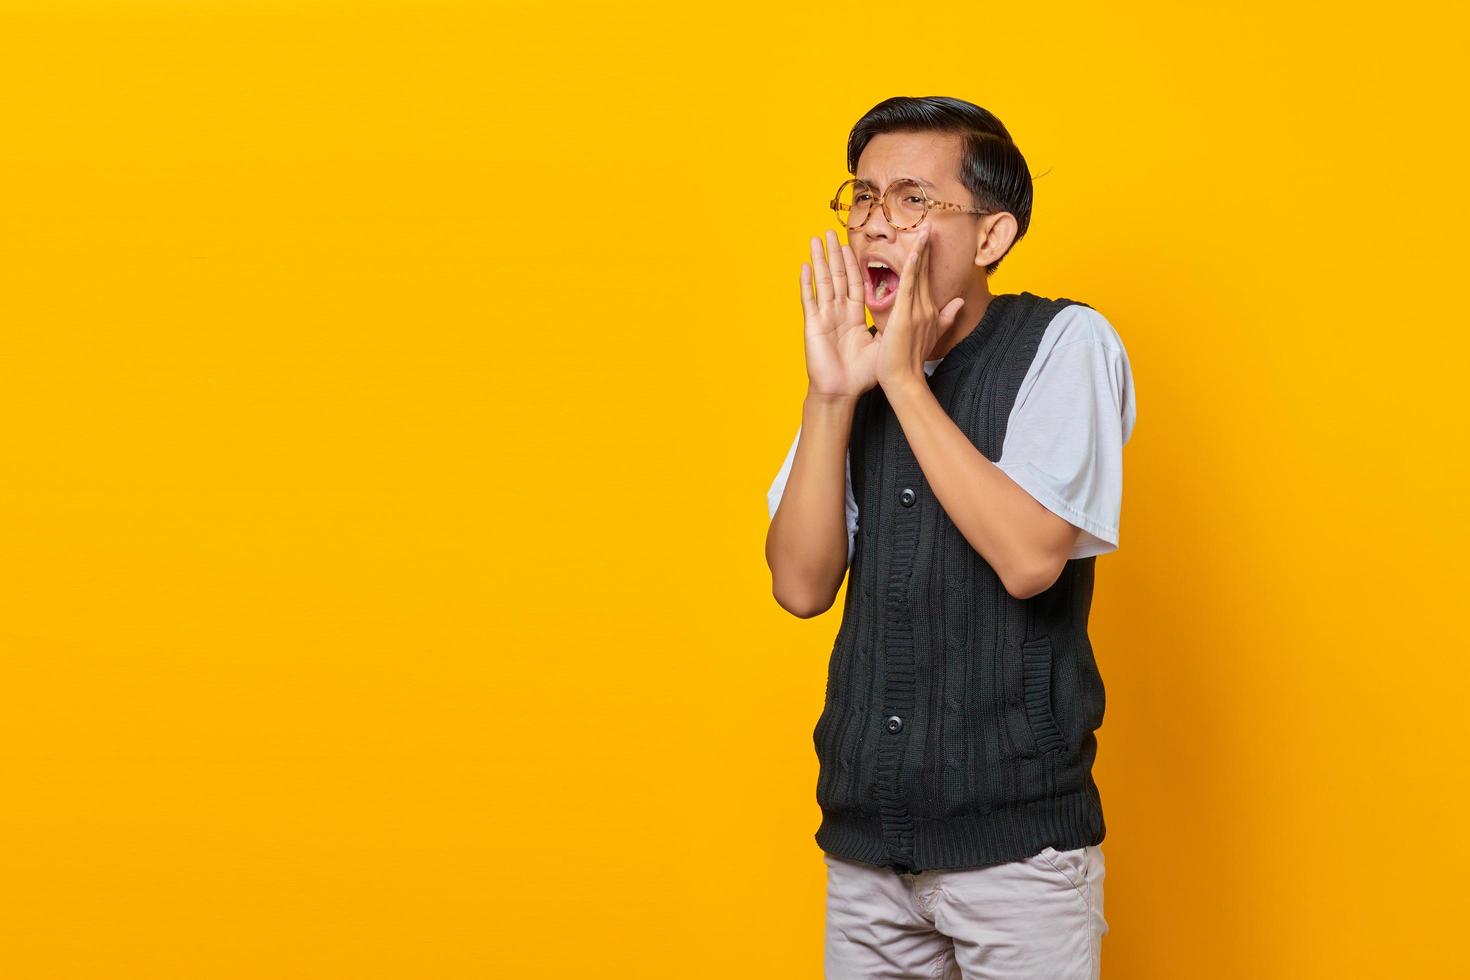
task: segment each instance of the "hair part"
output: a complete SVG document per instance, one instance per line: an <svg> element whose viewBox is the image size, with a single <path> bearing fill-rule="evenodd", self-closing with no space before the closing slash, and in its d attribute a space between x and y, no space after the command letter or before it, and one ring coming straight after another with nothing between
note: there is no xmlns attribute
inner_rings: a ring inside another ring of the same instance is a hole
<svg viewBox="0 0 1470 980"><path fill-rule="evenodd" d="M973 195L973 207L1011 213L1017 222L1017 234L1005 253L985 267L989 277L1029 228L1033 197L1032 178L1025 160L1003 123L991 112L965 100L944 96L912 97L897 96L882 101L869 110L850 131L847 152L847 168L854 177L862 151L875 136L886 133L942 132L959 134L963 137L960 179Z"/></svg>

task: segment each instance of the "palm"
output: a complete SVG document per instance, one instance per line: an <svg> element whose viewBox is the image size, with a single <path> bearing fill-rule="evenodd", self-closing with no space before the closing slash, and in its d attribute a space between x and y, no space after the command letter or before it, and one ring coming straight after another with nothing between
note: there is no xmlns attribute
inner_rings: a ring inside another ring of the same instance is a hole
<svg viewBox="0 0 1470 980"><path fill-rule="evenodd" d="M805 352L811 390L824 394L857 395L877 384L878 341L867 330L863 278L850 249L838 246L835 233L828 232L829 255L825 255L816 239L812 240L813 267L816 271L815 296L808 266L802 265L802 298L805 321Z"/></svg>

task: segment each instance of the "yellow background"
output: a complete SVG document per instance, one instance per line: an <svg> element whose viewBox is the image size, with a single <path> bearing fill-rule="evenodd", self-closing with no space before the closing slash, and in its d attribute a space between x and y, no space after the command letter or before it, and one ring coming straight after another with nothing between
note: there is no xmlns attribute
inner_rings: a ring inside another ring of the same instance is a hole
<svg viewBox="0 0 1470 980"><path fill-rule="evenodd" d="M1086 300L1117 326L1132 359L1140 417L1128 450L1120 551L1100 559L1092 633L1109 698L1096 769L1107 818L1105 978L1442 977L1463 968L1467 684L1466 597L1464 35L1449 6L1254 4L1191 13L1175 4L700 7L539 2L0 2L0 297L5 437L0 602L0 974L7 978L819 977L824 890L811 738L840 609L800 622L774 604L763 559L766 490L795 431L804 389L798 271L844 168L848 128L889 95L958 95L998 113L1038 174L1034 223L991 287Z"/></svg>

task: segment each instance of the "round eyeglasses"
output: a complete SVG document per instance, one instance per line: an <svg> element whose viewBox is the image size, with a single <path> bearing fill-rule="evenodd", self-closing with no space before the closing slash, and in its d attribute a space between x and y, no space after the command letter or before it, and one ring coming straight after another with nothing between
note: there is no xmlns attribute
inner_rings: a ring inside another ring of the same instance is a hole
<svg viewBox="0 0 1470 980"><path fill-rule="evenodd" d="M894 181L882 195L875 195L873 186L853 177L842 184L829 204L839 224L851 231L862 227L873 213L872 202L876 196L885 218L892 227L899 230L907 230L920 224L930 210L940 210L971 214L993 214L993 210L967 207L931 198L920 183L911 178L900 178Z"/></svg>

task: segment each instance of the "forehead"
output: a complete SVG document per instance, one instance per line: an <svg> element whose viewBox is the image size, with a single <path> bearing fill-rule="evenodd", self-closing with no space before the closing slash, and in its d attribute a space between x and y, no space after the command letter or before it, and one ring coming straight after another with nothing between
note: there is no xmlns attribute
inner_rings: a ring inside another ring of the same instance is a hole
<svg viewBox="0 0 1470 980"><path fill-rule="evenodd" d="M856 179L861 183L874 189L880 189L900 180L907 181L914 181L929 189L934 189L934 183L918 176L907 174L899 174L893 178L893 181L886 183L882 180L872 177L860 176Z"/></svg>
<svg viewBox="0 0 1470 980"><path fill-rule="evenodd" d="M865 147L855 167L855 177L872 187L882 187L899 178L911 178L930 189L954 185L958 180L962 139L958 134L927 132L912 133L886 133L875 136Z"/></svg>

